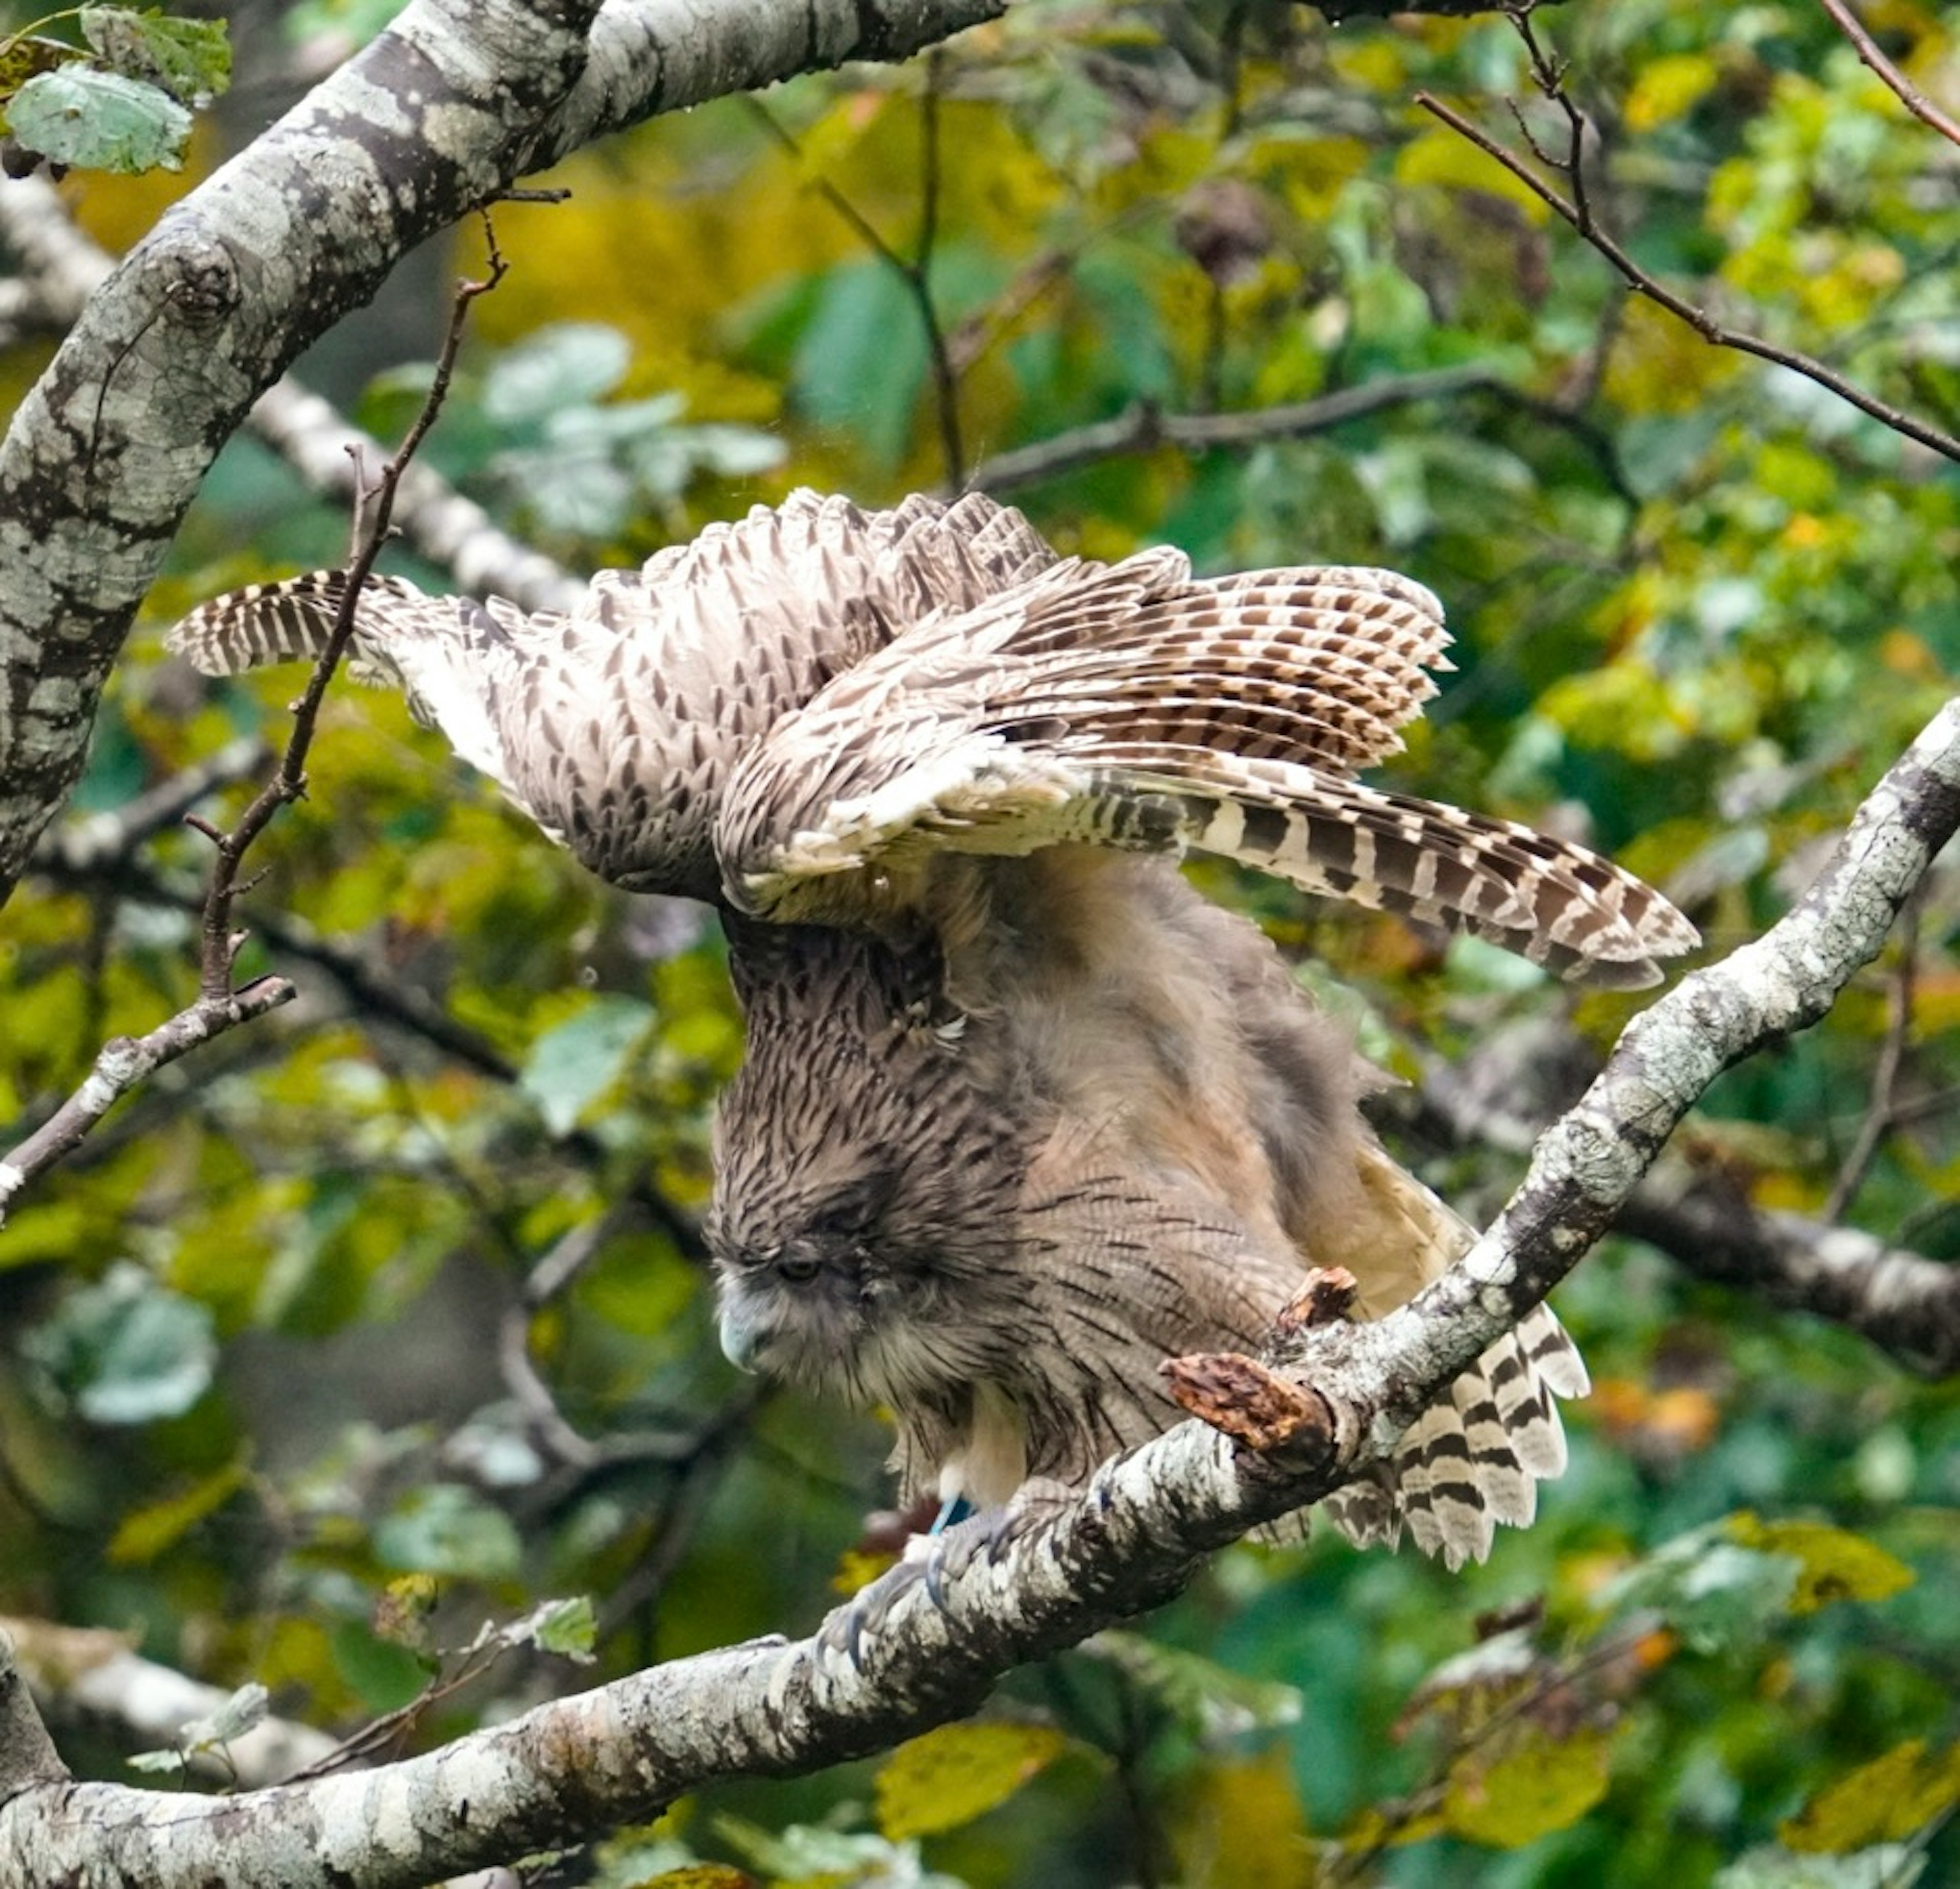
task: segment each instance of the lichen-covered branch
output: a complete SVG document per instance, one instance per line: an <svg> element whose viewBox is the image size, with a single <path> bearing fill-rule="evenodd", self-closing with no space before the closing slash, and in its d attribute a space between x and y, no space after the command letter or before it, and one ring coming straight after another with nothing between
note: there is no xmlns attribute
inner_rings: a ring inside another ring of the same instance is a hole
<svg viewBox="0 0 1960 1889"><path fill-rule="evenodd" d="M709 1779L800 1773L876 1750L972 1707L1003 1672L1169 1598L1209 1550L1337 1486L1393 1438L1430 1395L1571 1269L1629 1193L1675 1122L1721 1069L1820 1016L1858 968L1876 953L1901 905L1960 823L1960 700L1945 709L1871 795L1815 886L1768 936L1685 981L1633 1026L1585 1098L1543 1138L1527 1178L1491 1229L1458 1267L1399 1312L1372 1325L1308 1325L1293 1344L1305 1390L1281 1449L1265 1456L1192 1422L1102 1467L1080 1496L1044 1495L1020 1511L967 1523L863 1592L807 1640L764 1639L658 1668L473 1735L426 1756L374 1770L208 1802L52 1776L29 1727L0 1741L0 1766L20 1751L13 1776L0 1770L0 1871L27 1889L70 1883L96 1889L224 1889L228 1884L408 1886L646 1817ZM14 1676L0 1666L0 1706L23 1697Z"/></svg>
<svg viewBox="0 0 1960 1889"><path fill-rule="evenodd" d="M290 1001L298 994L297 987L282 977L269 975L237 989L204 996L141 1037L117 1037L104 1044L84 1081L50 1118L0 1160L0 1223L4 1223L9 1202L34 1180L74 1151L114 1105L156 1071L218 1036Z"/></svg>

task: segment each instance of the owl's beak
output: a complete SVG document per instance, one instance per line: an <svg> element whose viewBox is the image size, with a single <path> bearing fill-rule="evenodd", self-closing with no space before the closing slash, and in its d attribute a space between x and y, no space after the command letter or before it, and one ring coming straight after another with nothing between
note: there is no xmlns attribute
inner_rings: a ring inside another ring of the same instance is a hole
<svg viewBox="0 0 1960 1889"><path fill-rule="evenodd" d="M718 1322L721 1348L730 1363L744 1372L756 1372L766 1335L761 1322L751 1314L746 1316L740 1302L730 1301L721 1306Z"/></svg>

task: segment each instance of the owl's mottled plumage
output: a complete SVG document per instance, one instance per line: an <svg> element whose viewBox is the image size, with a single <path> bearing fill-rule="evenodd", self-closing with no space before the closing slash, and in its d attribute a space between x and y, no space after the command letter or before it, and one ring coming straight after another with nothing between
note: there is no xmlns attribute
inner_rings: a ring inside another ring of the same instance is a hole
<svg viewBox="0 0 1960 1889"><path fill-rule="evenodd" d="M749 1059L724 1106L711 1221L730 1353L807 1385L893 1408L906 1487L997 1503L1029 1474L1080 1480L1100 1458L1175 1420L1154 1367L1174 1353L1257 1347L1308 1264L1347 1266L1371 1315L1401 1303L1463 1250L1468 1229L1379 1151L1357 1111L1367 1074L1257 930L1199 898L1173 864L1186 846L1217 852L1306 887L1497 940L1559 971L1643 984L1694 933L1659 895L1597 856L1516 825L1357 784L1430 694L1446 638L1434 598L1393 573L1318 567L1197 580L1178 553L1159 549L1108 566L1058 557L1019 517L978 496L873 514L802 493L625 573L603 573L568 615L527 618L503 603L431 599L393 580L360 600L353 654L597 873L632 888L693 893L722 905L747 1022ZM1453 1561L1486 1550L1493 1521L1522 1521L1564 1452L1552 1398L1583 1389L1583 1369L1554 1318L1541 1309L1438 1402L1378 1477L1329 1505L1360 1539L1414 1538ZM342 580L320 573L207 605L173 633L173 646L217 672L317 650L330 628Z"/></svg>

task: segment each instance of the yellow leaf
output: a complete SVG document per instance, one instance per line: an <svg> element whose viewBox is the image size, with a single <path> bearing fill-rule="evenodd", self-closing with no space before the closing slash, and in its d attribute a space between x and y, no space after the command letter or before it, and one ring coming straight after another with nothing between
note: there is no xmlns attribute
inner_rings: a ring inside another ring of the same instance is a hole
<svg viewBox="0 0 1960 1889"><path fill-rule="evenodd" d="M1172 1836L1179 1865L1179 1880L1192 1889L1303 1889L1314 1879L1305 1820L1284 1752L1276 1747L1252 1760L1208 1766L1175 1819Z"/></svg>
<svg viewBox="0 0 1960 1889"><path fill-rule="evenodd" d="M697 1864L661 1873L632 1884L631 1889L755 1889L756 1878L739 1868L721 1864Z"/></svg>
<svg viewBox="0 0 1960 1889"><path fill-rule="evenodd" d="M1610 1740L1605 1732L1588 1728L1561 1740L1540 1734L1525 1739L1488 1766L1465 1757L1453 1767L1443 1814L1446 1828L1460 1837L1498 1848L1517 1848L1574 1823L1606 1794Z"/></svg>
<svg viewBox="0 0 1960 1889"><path fill-rule="evenodd" d="M987 1722L943 1725L902 1746L876 1775L875 1789L878 1827L886 1839L896 1841L959 1827L1006 1800L1060 1753L1066 1742L1061 1733L1047 1727Z"/></svg>
<svg viewBox="0 0 1960 1889"><path fill-rule="evenodd" d="M246 1480L248 1466L242 1458L179 1494L136 1510L125 1517L108 1546L107 1557L112 1564L123 1566L146 1563L177 1542L188 1530L227 1501Z"/></svg>
<svg viewBox="0 0 1960 1889"><path fill-rule="evenodd" d="M899 1557L896 1551L875 1551L853 1547L843 1552L829 1583L832 1592L844 1595L854 1595L896 1566Z"/></svg>
<svg viewBox="0 0 1960 1889"><path fill-rule="evenodd" d="M1908 1741L1846 1776L1814 1797L1797 1815L1780 1825L1778 1836L1790 1849L1812 1853L1844 1853L1909 1837L1960 1802L1960 1746L1949 1746L1942 1753L1929 1755L1923 1740Z"/></svg>
<svg viewBox="0 0 1960 1889"><path fill-rule="evenodd" d="M1720 73L1713 59L1704 52L1663 56L1644 65L1627 99L1624 113L1630 129L1647 132L1684 115L1717 84Z"/></svg>
<svg viewBox="0 0 1960 1889"><path fill-rule="evenodd" d="M1729 1519L1728 1532L1740 1545L1756 1551L1789 1557L1800 1564L1799 1581L1790 1604L1793 1614L1806 1614L1841 1600L1879 1601L1911 1585L1916 1578L1910 1567L1864 1537L1824 1524L1798 1520L1766 1523L1745 1511Z"/></svg>
<svg viewBox="0 0 1960 1889"><path fill-rule="evenodd" d="M1546 205L1518 177L1503 165L1451 130L1440 129L1421 133L1398 153L1395 164L1395 180L1403 185L1434 184L1457 189L1475 189L1516 204L1533 224L1543 224L1551 214Z"/></svg>

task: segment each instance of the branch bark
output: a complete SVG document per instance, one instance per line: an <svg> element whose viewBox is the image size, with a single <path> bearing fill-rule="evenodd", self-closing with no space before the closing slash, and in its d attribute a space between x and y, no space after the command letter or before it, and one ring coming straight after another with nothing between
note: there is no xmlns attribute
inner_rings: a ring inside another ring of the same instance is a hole
<svg viewBox="0 0 1960 1889"><path fill-rule="evenodd" d="M1005 0L816 0L800 8L748 0L706 8L680 0L415 0L395 24L232 162L171 209L93 295L50 366L21 404L0 448L0 899L11 892L40 833L78 778L103 679L172 535L218 449L306 345L373 292L408 248L591 138L661 112L855 59L899 59L1001 10Z"/></svg>
<svg viewBox="0 0 1960 1889"><path fill-rule="evenodd" d="M1281 1451L1264 1457L1192 1422L1102 1466L1082 1494L964 1524L835 1612L806 1640L763 1639L657 1668L389 1767L211 1802L51 1776L33 1727L0 1722L0 1863L27 1889L58 1883L164 1889L262 1883L401 1888L649 1816L710 1778L794 1775L873 1751L972 1708L1004 1671L1170 1598L1211 1550L1335 1488L1392 1442L1427 1399L1574 1266L1628 1194L1678 1119L1721 1070L1821 1016L1858 968L1876 955L1900 907L1960 823L1960 698L1954 701L1879 784L1811 891L1764 938L1689 978L1634 1023L1583 1100L1542 1138L1526 1178L1494 1225L1451 1273L1381 1321L1309 1328L1291 1347L1306 1414ZM11 1668L0 1663L0 1709L24 1699Z"/></svg>

